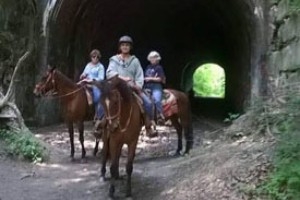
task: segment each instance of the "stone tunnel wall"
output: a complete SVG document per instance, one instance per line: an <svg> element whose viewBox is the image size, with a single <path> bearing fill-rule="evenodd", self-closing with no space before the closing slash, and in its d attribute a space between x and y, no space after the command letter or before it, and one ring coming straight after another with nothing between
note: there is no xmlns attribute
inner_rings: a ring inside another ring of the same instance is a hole
<svg viewBox="0 0 300 200"><path fill-rule="evenodd" d="M285 84L296 83L300 81L300 17L300 13L299 8L294 8L292 3L288 0L281 0L279 1L275 1L271 8L270 12L270 16L272 17L273 36L271 45L269 50L269 54L268 65L270 70L270 74L272 79L278 82L282 85Z"/></svg>
<svg viewBox="0 0 300 200"><path fill-rule="evenodd" d="M299 25L299 13L295 12L290 12L288 0L274 0L270 2L266 0L244 0L250 9L248 18L253 18L246 23L250 23L247 31L249 32L251 36L243 39L250 43L249 49L251 56L248 55L250 60L249 71L245 72L250 81L248 88L244 88L244 92L247 91L245 106L249 105L254 98L268 92L268 83L270 77L277 78L281 77L290 82L299 80L298 70L300 63L300 59L297 55L300 50L300 45L298 40L300 30ZM38 100L35 104L36 106L35 117L39 125L51 124L60 120L59 108L56 101L48 100ZM40 36L39 47L42 51L38 54L38 71L42 72L46 63L51 53L51 49L47 43L55 40L52 36ZM73 78L78 76L76 69L67 68L64 72ZM68 6L68 12L74 12L76 19L79 12L75 10L76 5L74 3L73 7ZM52 50L57 51L61 50L60 46L52 45ZM57 2L57 7L63 7L63 0L51 2ZM66 57L66 53L59 52L56 54L62 57ZM47 7L44 2L42 6L42 14ZM82 61L71 60L71 63L81 63ZM62 65L68 66L68 59ZM56 34L56 30L47 30ZM229 37L241 37L236 34ZM233 45L232 51L238 51ZM72 1L67 1L67 6ZM59 41L60 44L67 41ZM57 16L57 12L52 14ZM59 57L54 59L61 60ZM70 41L78 41L74 39ZM73 1L78 3L79 1Z"/></svg>

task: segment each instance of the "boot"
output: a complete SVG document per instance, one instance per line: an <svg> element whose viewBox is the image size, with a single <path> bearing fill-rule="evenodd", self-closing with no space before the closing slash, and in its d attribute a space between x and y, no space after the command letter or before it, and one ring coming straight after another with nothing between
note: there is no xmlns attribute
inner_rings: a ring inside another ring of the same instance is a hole
<svg viewBox="0 0 300 200"><path fill-rule="evenodd" d="M158 135L157 132L154 132L151 126L152 126L152 123L150 119L148 118L150 117L145 117L145 122L146 136L150 138L155 137Z"/></svg>
<svg viewBox="0 0 300 200"><path fill-rule="evenodd" d="M163 114L161 112L158 116L157 123L159 125L163 125L161 126L165 125L165 118Z"/></svg>
<svg viewBox="0 0 300 200"><path fill-rule="evenodd" d="M102 135L103 131L103 130L105 127L106 123L106 119L104 117L101 119L97 119L95 122L94 129L93 133L96 139L100 139Z"/></svg>

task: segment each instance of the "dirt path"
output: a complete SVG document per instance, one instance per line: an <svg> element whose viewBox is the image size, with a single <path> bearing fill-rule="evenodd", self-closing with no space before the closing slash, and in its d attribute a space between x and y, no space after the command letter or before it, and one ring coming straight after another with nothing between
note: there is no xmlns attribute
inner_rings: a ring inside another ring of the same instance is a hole
<svg viewBox="0 0 300 200"><path fill-rule="evenodd" d="M243 169L249 167L249 163L255 168L251 170L256 170L256 161L263 159L261 153L269 143L258 142L247 140L241 142L229 143L222 142L217 140L213 142L205 140L205 145L200 146L200 136L204 135L208 138L215 138L218 131L214 131L223 125L209 121L201 122L195 123L195 148L189 156L176 158L169 156L176 148L176 135L172 129L165 130L161 129L159 138L149 141L140 141L137 150L137 154L134 165L132 185L133 189L133 199L149 200L154 199L178 200L191 199L217 200L222 199L244 199L243 195L237 192L237 181L233 179L235 172L238 177L249 177L248 171ZM56 200L60 199L67 200L103 200L107 199L108 183L99 182L100 157L91 157L93 148L93 137L87 131L85 145L87 149L88 162L83 164L79 160L81 154L79 142L76 137L76 155L77 161L71 163L68 157L69 153L69 141L67 132L64 125L61 125L33 130L37 137L49 144L50 154L50 160L46 163L35 165L11 160L0 156L0 200ZM116 192L117 199L124 199L125 180L120 180ZM120 168L121 176L125 174L124 168L126 151L124 147ZM87 130L91 130L90 123L87 123ZM109 176L109 169L107 175Z"/></svg>

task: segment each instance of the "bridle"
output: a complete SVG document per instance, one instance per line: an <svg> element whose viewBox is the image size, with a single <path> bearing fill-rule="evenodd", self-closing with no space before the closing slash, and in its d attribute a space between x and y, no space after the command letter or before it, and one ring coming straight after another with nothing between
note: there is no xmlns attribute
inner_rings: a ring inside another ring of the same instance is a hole
<svg viewBox="0 0 300 200"><path fill-rule="evenodd" d="M115 114L111 116L111 113L109 111L109 107L107 110L107 116L106 114L105 118L108 122L108 125L113 125L113 120L116 120L117 124L117 126L121 132L125 132L127 130L131 119L133 107L134 106L130 105L129 117L128 117L125 125L122 129L120 122L121 114L121 96L119 91L115 89L116 93L117 91L118 99L118 110Z"/></svg>
<svg viewBox="0 0 300 200"><path fill-rule="evenodd" d="M46 81L43 83L41 85L39 89L41 92L42 96L51 96L55 94L55 91L57 91L55 80L54 78L55 70L51 72L47 72ZM44 91L46 90L46 86L49 85L50 83L52 87L51 88L48 92Z"/></svg>
<svg viewBox="0 0 300 200"><path fill-rule="evenodd" d="M56 82L54 78L56 71L54 70L50 72L46 72L48 73L46 81L40 87L40 89L44 95L41 96L56 98L59 98L71 95L72 94L76 93L82 89L84 87L79 87L79 88L73 91L66 94L57 96L57 86ZM50 84L52 85L51 89L47 92L45 92L46 88L46 87L49 83Z"/></svg>

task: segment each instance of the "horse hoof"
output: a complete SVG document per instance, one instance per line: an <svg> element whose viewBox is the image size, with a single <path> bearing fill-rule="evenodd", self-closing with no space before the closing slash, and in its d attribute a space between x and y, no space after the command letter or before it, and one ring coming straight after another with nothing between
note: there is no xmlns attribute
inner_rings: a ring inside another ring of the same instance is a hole
<svg viewBox="0 0 300 200"><path fill-rule="evenodd" d="M181 156L181 153L179 152L177 152L172 156L177 157Z"/></svg>
<svg viewBox="0 0 300 200"><path fill-rule="evenodd" d="M108 196L108 200L114 200L114 197Z"/></svg>
<svg viewBox="0 0 300 200"><path fill-rule="evenodd" d="M75 158L74 157L70 157L70 162L75 162Z"/></svg>
<svg viewBox="0 0 300 200"><path fill-rule="evenodd" d="M86 158L82 158L81 161L81 163L84 163L82 164L87 163L87 159Z"/></svg>
<svg viewBox="0 0 300 200"><path fill-rule="evenodd" d="M94 151L93 154L94 158L95 156L96 158L98 151Z"/></svg>

